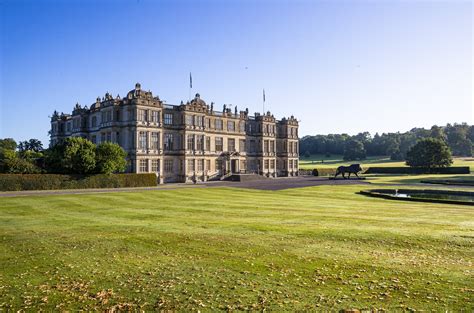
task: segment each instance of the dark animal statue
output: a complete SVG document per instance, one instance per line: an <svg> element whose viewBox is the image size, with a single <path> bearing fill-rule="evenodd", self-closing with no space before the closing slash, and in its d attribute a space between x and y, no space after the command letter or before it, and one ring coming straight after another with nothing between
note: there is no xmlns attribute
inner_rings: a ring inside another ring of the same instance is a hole
<svg viewBox="0 0 474 313"><path fill-rule="evenodd" d="M357 173L362 171L362 169L360 166L360 164L353 164L349 166L339 166L334 177L336 177L340 174L342 174L343 178L346 179L345 174L346 173L348 173L348 177L347 178L349 179L351 174L355 174L359 179L359 177Z"/></svg>

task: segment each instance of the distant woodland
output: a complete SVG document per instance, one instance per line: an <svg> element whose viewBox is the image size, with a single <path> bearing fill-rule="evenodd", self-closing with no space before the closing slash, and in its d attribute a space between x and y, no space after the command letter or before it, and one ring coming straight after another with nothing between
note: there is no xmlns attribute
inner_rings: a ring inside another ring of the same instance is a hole
<svg viewBox="0 0 474 313"><path fill-rule="evenodd" d="M315 154L331 155L335 154L340 155L345 155L350 152L352 156L350 159L363 159L367 156L379 156L384 155L389 156L393 160L405 160L407 152L422 138L435 138L444 141L448 146L454 156L465 156L469 157L473 155L474 135L474 126L465 123L459 124L454 123L443 126L434 125L430 129L418 128L414 128L406 132L388 133L376 134L372 136L369 132L365 132L352 136L345 134L337 134L306 136L300 139L300 151L301 157L308 157Z"/></svg>

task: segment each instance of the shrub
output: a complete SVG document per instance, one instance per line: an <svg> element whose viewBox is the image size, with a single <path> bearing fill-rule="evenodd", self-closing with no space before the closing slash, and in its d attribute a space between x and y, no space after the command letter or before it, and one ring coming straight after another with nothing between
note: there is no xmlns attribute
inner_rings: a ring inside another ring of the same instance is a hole
<svg viewBox="0 0 474 313"><path fill-rule="evenodd" d="M316 168L312 170L313 177L314 176L332 176L336 174L337 168Z"/></svg>
<svg viewBox="0 0 474 313"><path fill-rule="evenodd" d="M116 172L121 172L125 171L127 163L125 158L127 153L118 144L109 142L105 142L98 145L96 149L96 172L99 173L108 174Z"/></svg>
<svg viewBox="0 0 474 313"><path fill-rule="evenodd" d="M94 144L88 140L80 137L69 137L63 142L56 144L55 146L48 150L45 156L45 164L49 172L54 173L79 174L90 174L94 172L96 164L95 155L95 150L96 148Z"/></svg>
<svg viewBox="0 0 474 313"><path fill-rule="evenodd" d="M156 186L156 175L153 173L147 173L145 174L103 174L87 176L79 175L44 174L0 174L0 191L6 191L35 190L70 189L101 188L143 187Z"/></svg>
<svg viewBox="0 0 474 313"><path fill-rule="evenodd" d="M470 167L457 167L435 168L411 167L369 167L363 174L470 174Z"/></svg>
<svg viewBox="0 0 474 313"><path fill-rule="evenodd" d="M451 165L453 161L452 160L451 152L449 148L446 143L441 140L432 138L425 138L418 141L407 153L406 160L406 164L412 167L436 168L443 167L447 167Z"/></svg>

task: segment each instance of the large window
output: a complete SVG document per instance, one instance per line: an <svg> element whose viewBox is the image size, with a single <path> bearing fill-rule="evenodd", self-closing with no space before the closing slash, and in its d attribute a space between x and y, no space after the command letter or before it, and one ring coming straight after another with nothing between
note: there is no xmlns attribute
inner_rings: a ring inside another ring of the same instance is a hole
<svg viewBox="0 0 474 313"><path fill-rule="evenodd" d="M235 152L235 139L229 138L228 139L228 151L231 152Z"/></svg>
<svg viewBox="0 0 474 313"><path fill-rule="evenodd" d="M215 151L223 151L223 138L221 137L216 137L215 140Z"/></svg>
<svg viewBox="0 0 474 313"><path fill-rule="evenodd" d="M216 119L215 122L215 129L218 130L223 130L223 121L220 119Z"/></svg>
<svg viewBox="0 0 474 313"><path fill-rule="evenodd" d="M97 118L98 117L94 116L92 118L91 125L92 123L92 127L96 127L97 125Z"/></svg>
<svg viewBox="0 0 474 313"><path fill-rule="evenodd" d="M270 169L274 169L275 167L275 160L271 159L273 160L270 160Z"/></svg>
<svg viewBox="0 0 474 313"><path fill-rule="evenodd" d="M204 168L204 160L202 159L196 160L197 162L197 171L202 172Z"/></svg>
<svg viewBox="0 0 474 313"><path fill-rule="evenodd" d="M172 173L173 171L173 160L171 159L166 159L168 160L164 160L164 171L167 173Z"/></svg>
<svg viewBox="0 0 474 313"><path fill-rule="evenodd" d="M151 149L155 149L155 150L159 149L159 133L157 132L152 132L151 135Z"/></svg>
<svg viewBox="0 0 474 313"><path fill-rule="evenodd" d="M241 121L240 124L240 132L245 132L245 122Z"/></svg>
<svg viewBox="0 0 474 313"><path fill-rule="evenodd" d="M186 121L186 125L190 126L193 125L193 116L191 115L187 115L185 121Z"/></svg>
<svg viewBox="0 0 474 313"><path fill-rule="evenodd" d="M202 135L197 135L196 138L196 150L201 151L205 150L204 149L204 136Z"/></svg>
<svg viewBox="0 0 474 313"><path fill-rule="evenodd" d="M249 149L251 153L255 153L256 151L256 144L255 140L250 140L250 144L249 147L250 145Z"/></svg>
<svg viewBox="0 0 474 313"><path fill-rule="evenodd" d="M264 160L264 169L268 169L269 167L269 160Z"/></svg>
<svg viewBox="0 0 474 313"><path fill-rule="evenodd" d="M164 134L164 149L170 151L168 150L173 150L173 134L167 133L168 134Z"/></svg>
<svg viewBox="0 0 474 313"><path fill-rule="evenodd" d="M144 159L146 160L140 160L139 163L139 171L142 172L148 172L148 160Z"/></svg>
<svg viewBox="0 0 474 313"><path fill-rule="evenodd" d="M206 142L205 146L206 144L205 149L206 151L210 151L211 149L211 138L207 136L206 137Z"/></svg>
<svg viewBox="0 0 474 313"><path fill-rule="evenodd" d="M164 116L164 124L169 125L173 124L173 114L169 113L165 113Z"/></svg>
<svg viewBox="0 0 474 313"><path fill-rule="evenodd" d="M272 139L270 142L270 152L274 153L275 151L275 143Z"/></svg>
<svg viewBox="0 0 474 313"><path fill-rule="evenodd" d="M229 131L233 131L231 132L235 131L235 122L233 121L228 121L227 124L227 130Z"/></svg>
<svg viewBox="0 0 474 313"><path fill-rule="evenodd" d="M194 125L197 126L202 127L203 125L203 117L201 116L195 115L194 118Z"/></svg>
<svg viewBox="0 0 474 313"><path fill-rule="evenodd" d="M151 167L152 172L159 172L160 170L160 160L155 159L153 160L152 161L152 166L151 164L152 169Z"/></svg>
<svg viewBox="0 0 474 313"><path fill-rule="evenodd" d="M152 111L151 114L152 112L151 117L151 121L155 123L158 123L159 121L159 111Z"/></svg>
<svg viewBox="0 0 474 313"><path fill-rule="evenodd" d="M269 151L269 144L268 140L264 140L264 153L268 153Z"/></svg>
<svg viewBox="0 0 474 313"><path fill-rule="evenodd" d="M244 139L240 139L239 142L239 152L245 152L245 141Z"/></svg>
<svg viewBox="0 0 474 313"><path fill-rule="evenodd" d="M187 150L194 150L194 135L188 135L187 138Z"/></svg>
<svg viewBox="0 0 474 313"><path fill-rule="evenodd" d="M139 143L138 148L141 149L146 149L147 143L147 139L146 132L141 131L140 133L139 131Z"/></svg>
<svg viewBox="0 0 474 313"><path fill-rule="evenodd" d="M142 109L138 109L137 120L140 121L146 121L147 119L147 111Z"/></svg>
<svg viewBox="0 0 474 313"><path fill-rule="evenodd" d="M222 160L218 159L216 159L215 162L215 170L220 172L222 169Z"/></svg>
<svg viewBox="0 0 474 313"><path fill-rule="evenodd" d="M194 162L194 160L188 160L187 162L188 172L190 171L192 171L190 172L195 171Z"/></svg>

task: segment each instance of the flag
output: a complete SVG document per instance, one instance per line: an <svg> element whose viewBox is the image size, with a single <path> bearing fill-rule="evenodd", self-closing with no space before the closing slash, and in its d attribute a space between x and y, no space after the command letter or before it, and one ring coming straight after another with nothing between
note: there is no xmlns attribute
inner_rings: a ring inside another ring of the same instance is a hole
<svg viewBox="0 0 474 313"><path fill-rule="evenodd" d="M263 102L265 102L265 91L263 88Z"/></svg>
<svg viewBox="0 0 474 313"><path fill-rule="evenodd" d="M192 76L190 71L190 87L192 90Z"/></svg>

